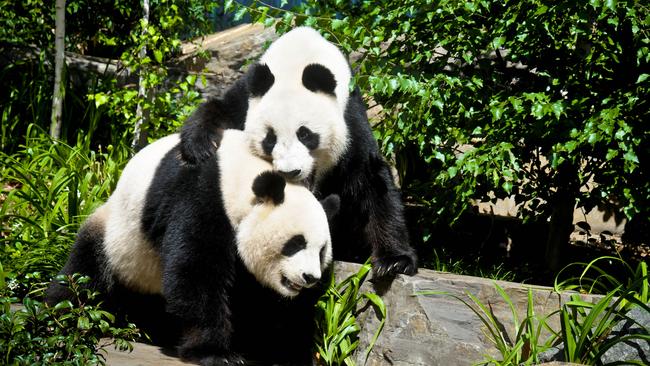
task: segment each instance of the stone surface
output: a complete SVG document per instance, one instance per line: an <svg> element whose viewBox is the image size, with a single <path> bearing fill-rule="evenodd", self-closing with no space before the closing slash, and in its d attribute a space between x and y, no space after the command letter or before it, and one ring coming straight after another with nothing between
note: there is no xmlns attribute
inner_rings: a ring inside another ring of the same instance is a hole
<svg viewBox="0 0 650 366"><path fill-rule="evenodd" d="M107 348L106 361L106 365L111 366L172 366L193 365L195 364L184 362L174 356L174 350L168 351L152 345L140 343L133 343L134 347L132 352L121 352L110 347Z"/></svg>
<svg viewBox="0 0 650 366"><path fill-rule="evenodd" d="M636 339L618 343L605 352L600 361L604 364L616 361L620 361L641 360L650 366L650 341ZM615 326L609 338L632 334L644 334L648 335L650 330L650 313L639 307L635 307L627 313L628 319L622 321Z"/></svg>
<svg viewBox="0 0 650 366"><path fill-rule="evenodd" d="M482 323L470 308L454 297L442 294L430 295L415 295L419 292L426 291L444 292L462 297L467 300L466 291L471 293L492 310L495 317L501 322L512 339L515 328L509 306L497 292L493 283L498 283L513 302L520 320L525 316L528 288L532 290L536 314L547 314L557 309L561 302L568 300L568 296L554 293L551 288L518 284L420 269L419 274L413 277L397 276L392 283L364 283L364 290L370 290L382 295L387 308L387 318L385 326L367 360L367 365L471 365L484 359L485 355L497 356L497 351L485 335ZM374 308L368 308L358 316L363 328L360 337L360 350L365 350L379 324ZM357 270L358 264L337 263L337 277L343 278ZM364 355L362 351L357 353L357 364L364 364ZM558 330L558 318L549 318L549 324ZM584 300L589 300L590 296L584 296Z"/></svg>

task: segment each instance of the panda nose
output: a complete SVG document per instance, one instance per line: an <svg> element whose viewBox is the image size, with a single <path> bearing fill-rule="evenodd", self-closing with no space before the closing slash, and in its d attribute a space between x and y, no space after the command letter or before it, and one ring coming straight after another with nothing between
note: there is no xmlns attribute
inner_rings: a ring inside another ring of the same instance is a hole
<svg viewBox="0 0 650 366"><path fill-rule="evenodd" d="M301 172L300 168L295 170L289 171L287 172L283 171L281 172L286 178L291 179L296 178Z"/></svg>
<svg viewBox="0 0 650 366"><path fill-rule="evenodd" d="M315 283L320 279L310 274L304 273L302 274L303 278L305 281L307 285L311 285Z"/></svg>

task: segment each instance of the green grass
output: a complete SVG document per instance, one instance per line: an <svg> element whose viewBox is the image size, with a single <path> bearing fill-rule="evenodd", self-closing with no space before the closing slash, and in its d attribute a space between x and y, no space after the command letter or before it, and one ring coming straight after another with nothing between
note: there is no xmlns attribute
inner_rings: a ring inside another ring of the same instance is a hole
<svg viewBox="0 0 650 366"><path fill-rule="evenodd" d="M425 263L421 264L422 267L442 272L446 272L463 275L481 277L495 280L512 281L516 280L516 274L509 270L507 270L503 264L486 265L482 264L480 258L473 261L469 261L452 257L444 250L433 249L433 256L431 260Z"/></svg>
<svg viewBox="0 0 650 366"><path fill-rule="evenodd" d="M33 125L28 128L25 143L13 154L0 153L3 191L0 212L1 250L0 255L4 264L10 271L25 274L37 271L47 275L54 275L62 266L81 223L92 211L107 199L114 187L128 155L127 149L110 147L105 151L96 152L89 149L87 140L81 139L74 146L58 141L54 141L41 129Z"/></svg>
<svg viewBox="0 0 650 366"><path fill-rule="evenodd" d="M622 320L635 321L627 316L626 311L631 306L639 306L645 311L650 312L650 307L636 298L634 291L617 288L608 293L595 303L583 301L578 295L573 295L572 300L562 305L560 313L561 337L565 361L589 365L600 364L600 360L603 354L612 347L620 343L633 340L650 341L650 334L647 329L645 334L632 334L608 338L614 326ZM619 363L626 364L646 365L640 360L631 360ZM616 362L612 364L620 364Z"/></svg>
<svg viewBox="0 0 650 366"><path fill-rule="evenodd" d="M650 332L622 335L613 335L612 330L620 321L630 321L642 326L626 315L631 308L638 307L643 311L650 312L648 304L649 281L647 263L641 262L634 267L619 257L604 256L587 263L574 263L566 267L556 276L555 287L556 292L575 290L585 293L601 292L605 295L593 302L583 301L579 294L572 294L570 300L560 305L558 309L542 315L534 313L533 290L528 289L526 315L520 319L512 300L498 283L494 283L496 291L509 308L512 321L508 322L509 332L502 319L497 319L491 305L482 303L476 296L469 292L462 296L443 292L431 291L420 292L416 295L445 295L453 297L469 308L479 319L483 325L484 336L492 342L500 357L487 356L479 365L530 365L538 363L540 354L551 347L561 345L564 361L590 365L600 365L602 356L611 348L620 343L634 341L650 342ZM625 269L622 280L610 274L598 264L606 261L617 264ZM580 275L562 280L558 279L567 271L581 267ZM629 360L610 363L610 365L644 365L642 360ZM552 329L549 325L549 318L559 316L560 329Z"/></svg>
<svg viewBox="0 0 650 366"><path fill-rule="evenodd" d="M316 334L316 341L319 360L320 364L328 365L355 365L353 354L357 349L359 345L358 335L361 329L357 321L358 310L363 302L371 304L380 317L380 324L364 354L366 360L383 328L386 316L386 306L378 295L368 292L360 292L360 288L372 267L367 261L357 272L337 284L332 273L328 290L317 303Z"/></svg>
<svg viewBox="0 0 650 366"><path fill-rule="evenodd" d="M630 304L626 297L632 296L645 304L650 303L650 281L648 271L648 264L645 262L640 262L633 266L627 262L620 256L601 256L589 262L579 262L573 263L563 268L558 275L555 280L554 286L557 291L563 291L570 290L592 294L607 294L613 291L615 296L624 296L621 305L624 309L628 309ZM571 276L560 281L566 274L577 268L582 268L578 276ZM611 266L617 266L621 271L622 275L616 276L611 274ZM606 268L600 264L607 264L609 268Z"/></svg>

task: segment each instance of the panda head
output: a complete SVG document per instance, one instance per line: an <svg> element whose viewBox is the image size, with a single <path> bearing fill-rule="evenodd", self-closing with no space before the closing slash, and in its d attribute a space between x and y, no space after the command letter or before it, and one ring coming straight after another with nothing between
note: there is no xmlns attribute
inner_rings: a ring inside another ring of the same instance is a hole
<svg viewBox="0 0 650 366"><path fill-rule="evenodd" d="M348 134L344 116L348 98L351 73L346 59L336 46L327 41L311 28L302 27L295 29L276 40L262 57L259 63L251 66L246 77L249 93L249 104L244 128L252 151L273 163L273 168L290 180L303 181L312 178L318 179L320 175L336 165L347 148Z"/></svg>
<svg viewBox="0 0 650 366"><path fill-rule="evenodd" d="M283 176L275 172L268 171L261 174L254 180L252 188L255 195L252 211L240 222L237 231L237 246L239 255L247 268L261 284L272 289L283 296L290 297L298 295L302 289L311 287L319 281L325 269L332 263L332 250L328 220L339 211L339 197L333 194L320 202L303 186L287 184Z"/></svg>

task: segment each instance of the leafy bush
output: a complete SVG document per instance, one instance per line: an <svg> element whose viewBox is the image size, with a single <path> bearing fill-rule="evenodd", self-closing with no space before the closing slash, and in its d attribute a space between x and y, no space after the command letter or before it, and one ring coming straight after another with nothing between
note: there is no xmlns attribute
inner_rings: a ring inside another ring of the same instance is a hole
<svg viewBox="0 0 650 366"><path fill-rule="evenodd" d="M72 365L105 365L103 353L105 347L112 345L121 351L132 350L131 341L139 336L139 332L132 323L122 329L114 326L114 316L95 305L90 305L97 294L80 287L90 279L76 275L67 278L63 277L59 279L69 287L78 300L74 303L70 301L64 301L51 307L30 297L24 297L21 307L14 309L10 305L18 300L8 296L4 281L2 274L0 304L0 363L7 365L44 365L49 364ZM32 295L42 296L42 289Z"/></svg>

